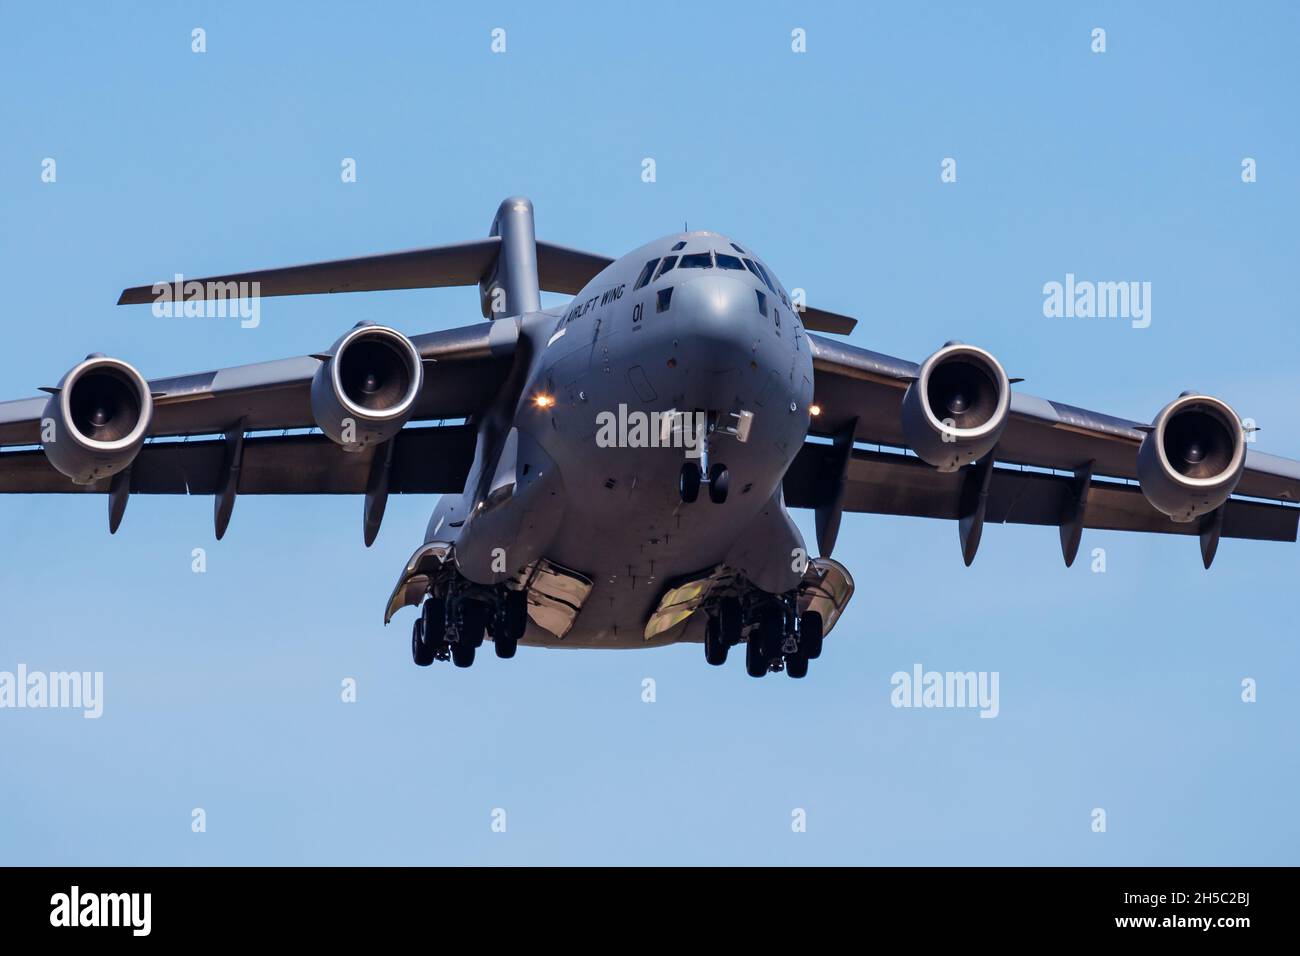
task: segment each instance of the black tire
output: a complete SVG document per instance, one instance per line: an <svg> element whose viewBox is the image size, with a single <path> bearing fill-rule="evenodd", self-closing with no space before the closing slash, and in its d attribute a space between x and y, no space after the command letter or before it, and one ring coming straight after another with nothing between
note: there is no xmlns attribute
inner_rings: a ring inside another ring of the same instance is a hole
<svg viewBox="0 0 1300 956"><path fill-rule="evenodd" d="M458 642L450 645L452 660L455 666L459 668L468 668L473 664L475 657L476 647L472 644Z"/></svg>
<svg viewBox="0 0 1300 956"><path fill-rule="evenodd" d="M692 461L688 461L683 464L679 477L679 493L681 500L685 503L692 503L697 500L702 479L699 463Z"/></svg>
<svg viewBox="0 0 1300 956"><path fill-rule="evenodd" d="M736 597L727 597L720 601L718 607L718 618L721 628L721 636L725 645L729 647L738 645L742 638L743 618L741 602Z"/></svg>
<svg viewBox="0 0 1300 956"><path fill-rule="evenodd" d="M527 592L523 590L507 590L505 601L505 628L507 636L516 642L524 636L528 624L527 599Z"/></svg>
<svg viewBox="0 0 1300 956"><path fill-rule="evenodd" d="M750 677L763 677L768 671L768 658L764 656L762 648L762 641L758 633L752 631L746 646L746 670Z"/></svg>
<svg viewBox="0 0 1300 956"><path fill-rule="evenodd" d="M802 653L786 656L786 672L791 678L802 679L807 675L809 664L808 658Z"/></svg>
<svg viewBox="0 0 1300 956"><path fill-rule="evenodd" d="M417 617L413 624L412 635L412 657L415 664L422 667L430 665L434 659L434 644L424 641L424 622L422 617Z"/></svg>
<svg viewBox="0 0 1300 956"><path fill-rule="evenodd" d="M426 643L433 646L445 639L446 626L445 615L445 604L442 599L435 597L430 597L425 601L421 614L423 629L423 637Z"/></svg>
<svg viewBox="0 0 1300 956"><path fill-rule="evenodd" d="M782 654L785 632L785 615L784 608L779 604L774 602L768 604L761 609L758 616L759 627L758 633L765 656L769 659L776 658Z"/></svg>
<svg viewBox="0 0 1300 956"><path fill-rule="evenodd" d="M459 634L458 643L476 648L482 645L487 627L491 617L491 608L482 602L471 599L466 599L461 602L460 612L461 616L461 624Z"/></svg>
<svg viewBox="0 0 1300 956"><path fill-rule="evenodd" d="M503 634L494 636L494 645L496 656L502 659L509 659L514 657L516 653L518 644L517 638Z"/></svg>
<svg viewBox="0 0 1300 956"><path fill-rule="evenodd" d="M802 614L800 620L800 637L801 652L810 660L814 660L820 657L823 644L823 622L820 613L813 611L807 611Z"/></svg>
<svg viewBox="0 0 1300 956"><path fill-rule="evenodd" d="M728 495L730 478L729 471L721 463L711 466L709 476L709 496L711 501L716 504L724 503Z"/></svg>
<svg viewBox="0 0 1300 956"><path fill-rule="evenodd" d="M705 631L705 654L706 660L710 665L719 666L725 664L728 654L729 646L723 641L720 621L715 616L707 619Z"/></svg>

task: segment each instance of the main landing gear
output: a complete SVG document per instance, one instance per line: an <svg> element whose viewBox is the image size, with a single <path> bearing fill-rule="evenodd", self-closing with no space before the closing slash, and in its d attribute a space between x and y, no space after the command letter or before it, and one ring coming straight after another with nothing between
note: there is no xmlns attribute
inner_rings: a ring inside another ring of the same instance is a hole
<svg viewBox="0 0 1300 956"><path fill-rule="evenodd" d="M519 640L525 632L528 620L526 592L501 586L490 588L463 584L457 588L454 581L444 594L431 594L425 601L412 630L412 658L417 666L428 666L435 660L451 660L456 667L464 668L472 665L485 637L491 637L498 658L511 658L515 656Z"/></svg>
<svg viewBox="0 0 1300 956"><path fill-rule="evenodd" d="M823 622L820 613L813 611L798 613L796 592L780 596L771 596L746 604L737 597L726 597L717 602L706 622L705 639L705 654L707 662L718 667L725 663L730 648L743 642L745 646L745 665L749 676L758 677L784 669L790 677L798 679L806 676L810 660L818 658L822 652Z"/></svg>

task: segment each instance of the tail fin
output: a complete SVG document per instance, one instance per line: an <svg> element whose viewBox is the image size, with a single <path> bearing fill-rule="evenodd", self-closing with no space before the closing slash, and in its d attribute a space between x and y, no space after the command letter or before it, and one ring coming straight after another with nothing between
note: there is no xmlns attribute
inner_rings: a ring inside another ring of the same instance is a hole
<svg viewBox="0 0 1300 956"><path fill-rule="evenodd" d="M482 315L493 319L518 315L541 310L533 207L530 200L521 196L509 197L500 203L488 237L500 237L500 249L493 266L479 284Z"/></svg>

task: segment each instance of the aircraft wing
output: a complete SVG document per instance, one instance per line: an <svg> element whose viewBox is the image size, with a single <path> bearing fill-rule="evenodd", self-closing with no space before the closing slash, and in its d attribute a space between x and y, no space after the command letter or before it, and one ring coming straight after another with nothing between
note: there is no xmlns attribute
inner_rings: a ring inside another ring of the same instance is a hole
<svg viewBox="0 0 1300 956"><path fill-rule="evenodd" d="M982 522L1034 524L1060 527L1067 562L1072 561L1081 528L1200 535L1207 567L1219 536L1295 542L1300 508L1300 463L1249 450L1237 490L1220 511L1221 523L1208 536L1206 521L1175 522L1149 504L1137 484L1137 451L1149 425L1019 393L1012 393L1007 425L989 462L979 462L945 474L907 453L900 408L905 390L920 370L918 364L809 334L814 360L814 401L821 407L811 433L831 442L810 441L800 452L783 483L787 505L817 509L818 542L824 555L833 547L841 511L956 519L962 523L963 556L972 560L980 535L967 527L983 496ZM860 448L861 444L892 446L895 450Z"/></svg>
<svg viewBox="0 0 1300 956"><path fill-rule="evenodd" d="M309 393L320 360L306 356L148 381L155 405L147 440L129 468L129 493L160 494L237 494L341 494L373 492L378 463L384 464L386 493L433 493L462 491L475 449L474 427L460 420L473 420L496 397L511 372L518 338L515 322L487 322L465 327L415 336L410 339L425 364L424 382L409 423L391 442L348 453L322 434L274 434L288 430L315 428ZM109 493L121 483L106 477L86 485L76 485L52 466L39 446L47 396L0 403L0 493ZM236 482L227 489L232 442L241 448Z"/></svg>
<svg viewBox="0 0 1300 956"><path fill-rule="evenodd" d="M381 445L350 454L321 433L284 435L253 435L244 440L237 494L365 494L370 472ZM389 488L390 493L433 493L458 492L463 489L475 448L476 433L471 425L409 426L395 436ZM223 437L191 440L165 440L146 443L131 466L130 493L143 494L216 495L221 488L228 445ZM30 449L0 453L0 491L11 493L105 493L110 490L111 478L78 486L50 466L42 450Z"/></svg>

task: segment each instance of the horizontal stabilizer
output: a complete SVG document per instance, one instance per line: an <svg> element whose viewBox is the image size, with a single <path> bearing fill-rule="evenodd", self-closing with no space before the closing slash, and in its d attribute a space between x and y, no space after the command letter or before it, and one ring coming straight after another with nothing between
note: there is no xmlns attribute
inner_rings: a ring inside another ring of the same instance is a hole
<svg viewBox="0 0 1300 956"><path fill-rule="evenodd" d="M182 289L184 299L221 297L233 298L246 296L245 290L231 290L225 283L258 283L257 295L276 296L477 285L495 262L501 239L492 237L458 244L431 247L392 253L201 278L186 277L183 281L201 283L201 296ZM154 302L159 297L154 284L125 289L117 304L142 304ZM173 279L163 279L160 284L172 285ZM170 294L174 300L177 294L173 288Z"/></svg>
<svg viewBox="0 0 1300 956"><path fill-rule="evenodd" d="M540 288L545 291L574 295L581 291L584 286L614 261L608 257L539 241L536 245L538 274Z"/></svg>
<svg viewBox="0 0 1300 956"><path fill-rule="evenodd" d="M257 283L259 296L278 296L478 285L494 264L502 241L497 236L463 243L301 265L207 277L187 277L182 281L199 283L193 291L181 290L183 298L238 297L242 292L224 284ZM540 241L536 246L541 289L559 293L574 294L613 261L607 257ZM124 289L117 304L146 304L156 301L160 292L153 284ZM173 285L174 276L158 284ZM173 287L169 294L175 300L177 292Z"/></svg>

